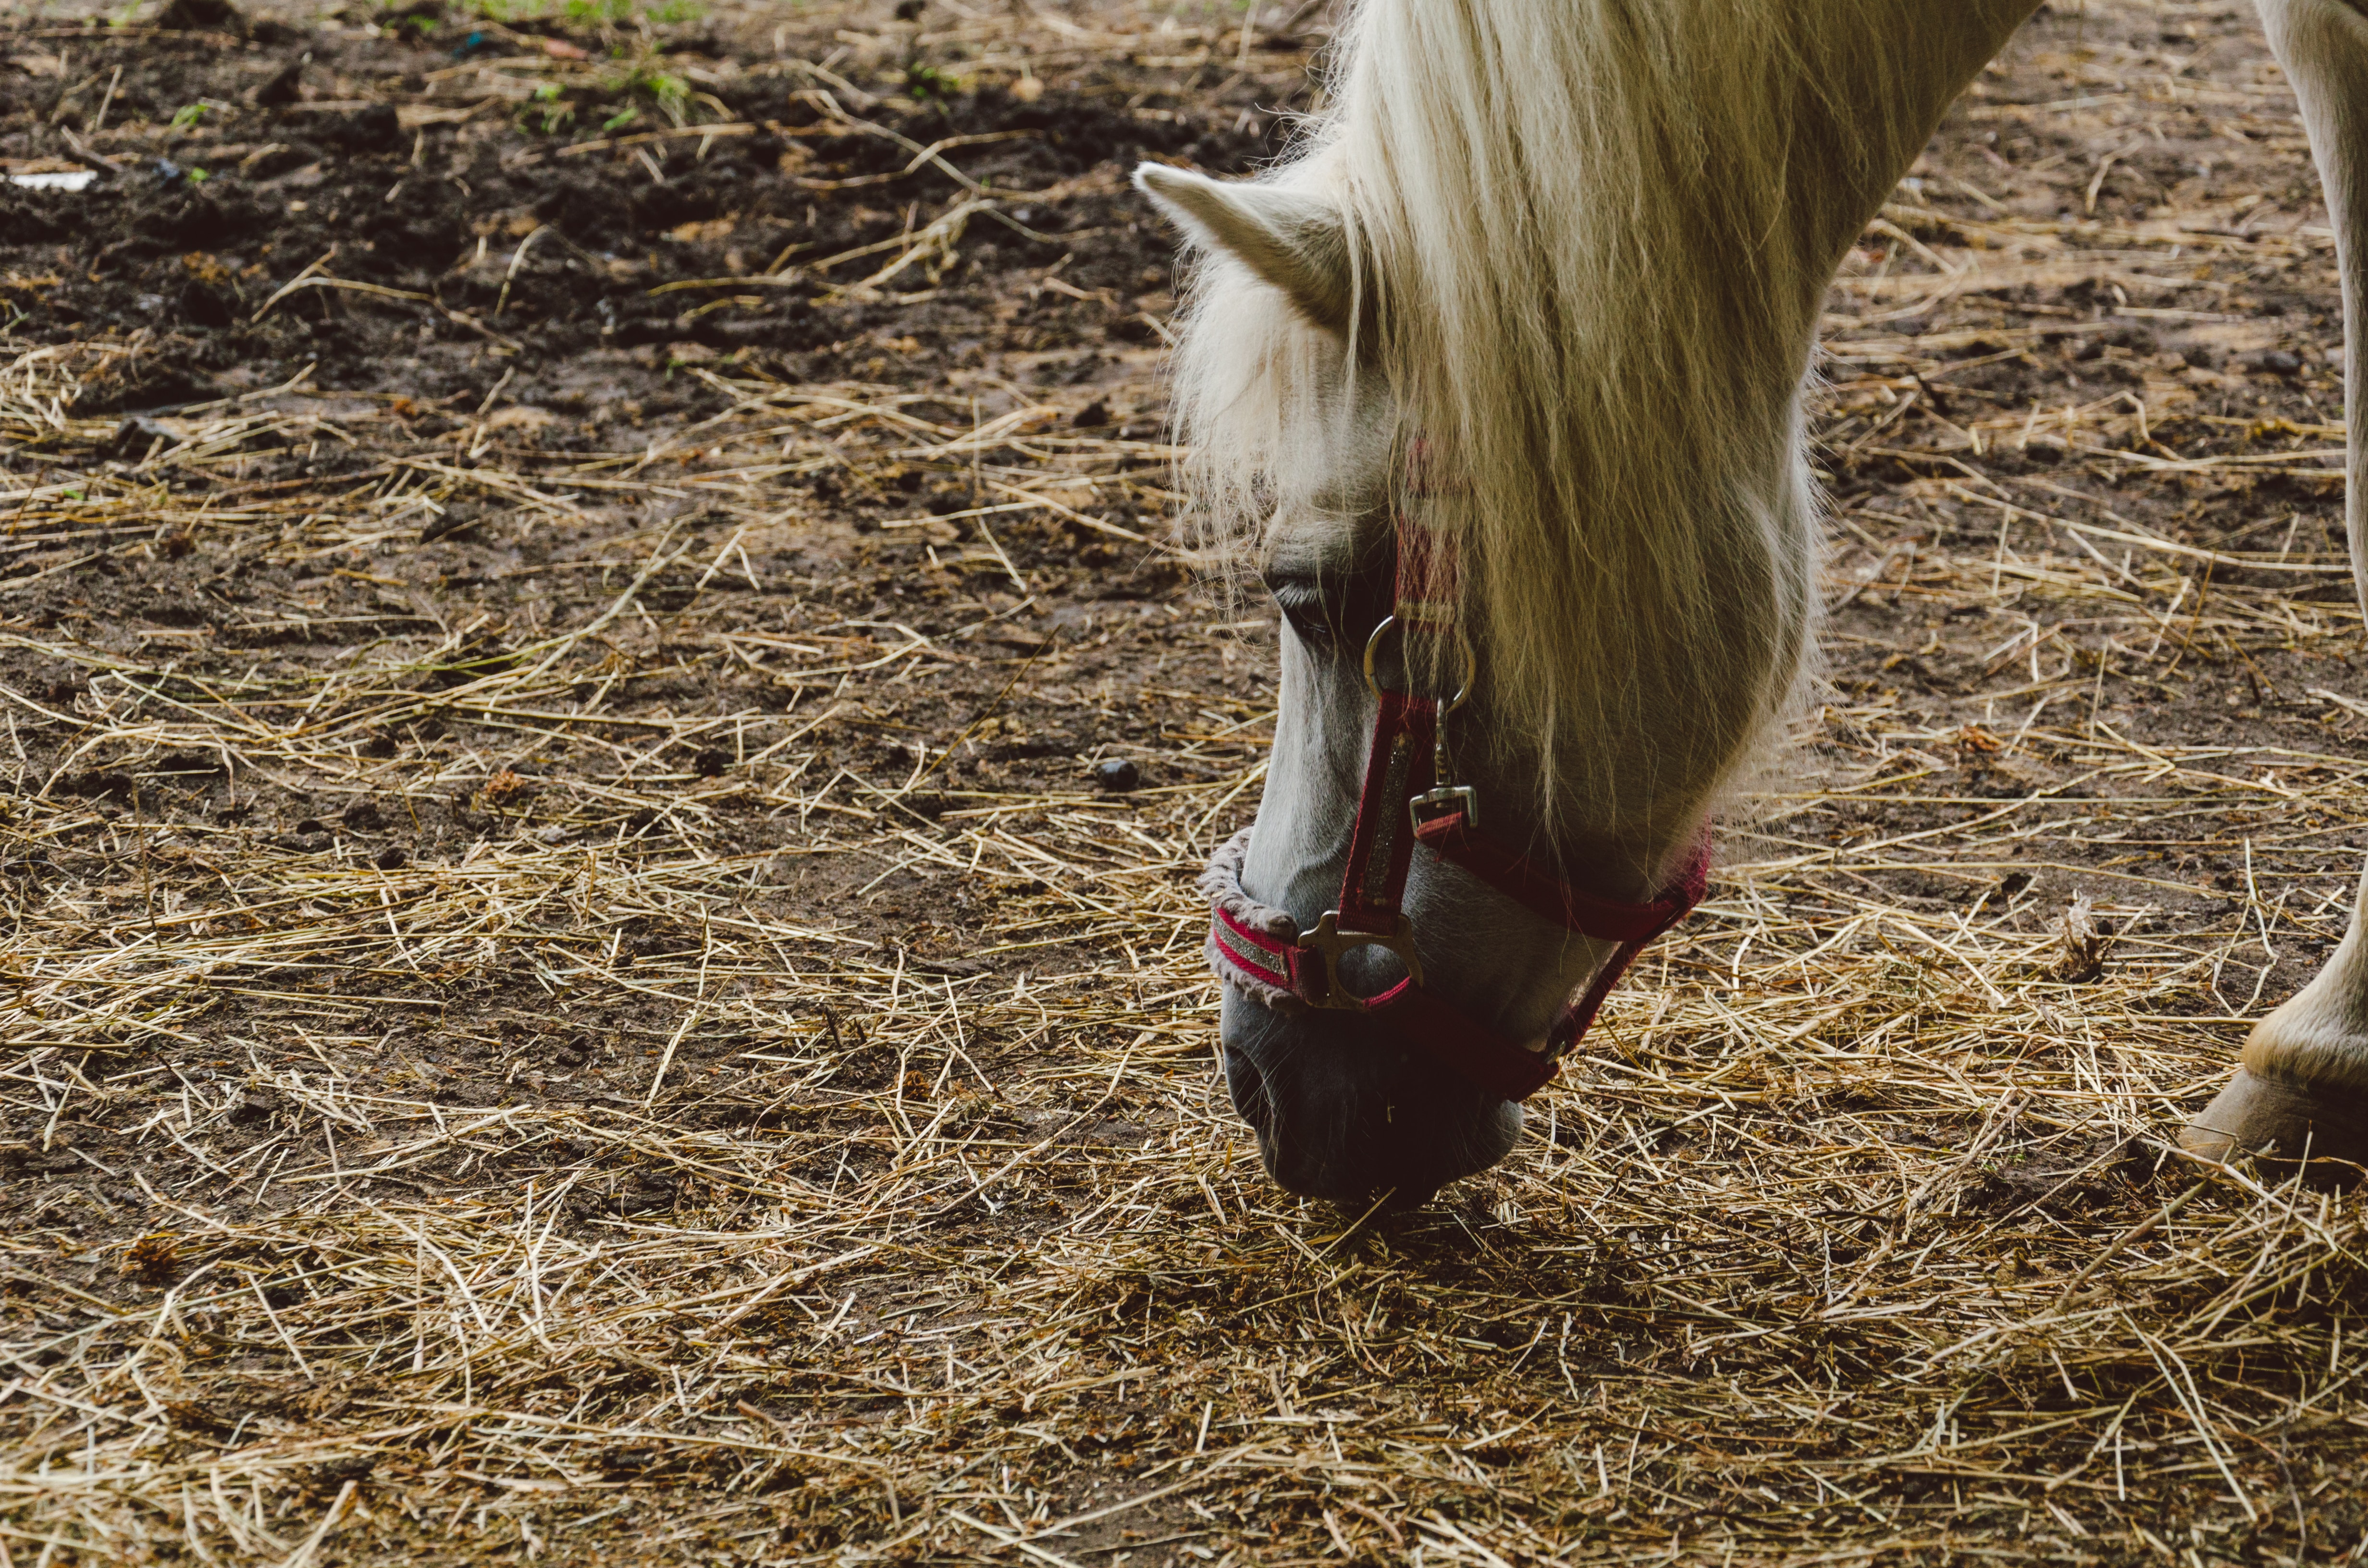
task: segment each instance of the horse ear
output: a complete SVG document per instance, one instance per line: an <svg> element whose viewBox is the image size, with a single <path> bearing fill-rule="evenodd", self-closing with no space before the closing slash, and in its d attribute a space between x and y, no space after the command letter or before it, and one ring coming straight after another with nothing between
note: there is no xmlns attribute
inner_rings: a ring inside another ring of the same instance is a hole
<svg viewBox="0 0 2368 1568"><path fill-rule="evenodd" d="M1353 298L1353 274L1345 223L1338 210L1319 199L1269 185L1219 182L1167 165L1144 163L1134 171L1134 184L1198 244L1229 253L1262 279L1281 290L1313 323L1345 336L1349 331Z"/></svg>

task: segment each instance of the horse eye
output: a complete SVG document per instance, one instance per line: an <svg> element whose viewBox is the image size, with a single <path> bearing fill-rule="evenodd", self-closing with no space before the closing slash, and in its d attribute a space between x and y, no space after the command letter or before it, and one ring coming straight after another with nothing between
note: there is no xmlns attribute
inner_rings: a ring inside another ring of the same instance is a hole
<svg viewBox="0 0 2368 1568"><path fill-rule="evenodd" d="M1333 608L1314 583L1287 581L1269 585L1269 592L1283 615L1304 642L1317 647L1328 647L1338 641Z"/></svg>

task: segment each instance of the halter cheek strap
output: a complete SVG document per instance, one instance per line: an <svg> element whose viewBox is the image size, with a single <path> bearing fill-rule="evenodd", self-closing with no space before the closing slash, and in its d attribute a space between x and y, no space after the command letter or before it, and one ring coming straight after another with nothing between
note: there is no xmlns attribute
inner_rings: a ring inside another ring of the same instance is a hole
<svg viewBox="0 0 2368 1568"><path fill-rule="evenodd" d="M1676 878L1653 900L1636 904L1611 901L1580 890L1540 869L1527 858L1473 830L1458 814L1424 824L1417 835L1443 859L1457 865L1543 916L1588 937L1618 944L1584 992L1565 1006L1548 1033L1545 1056L1556 1060L1584 1037L1611 990L1647 946L1689 914L1705 897L1713 855L1706 827Z"/></svg>
<svg viewBox="0 0 2368 1568"><path fill-rule="evenodd" d="M1376 651L1394 626L1412 635L1458 633L1453 541L1430 521L1426 456L1417 445L1406 504L1398 511L1395 613L1375 629L1366 652L1366 676L1377 693L1377 714L1338 903L1304 933L1290 914L1250 900L1240 881L1251 829L1245 829L1219 848L1201 881L1213 909L1209 953L1215 971L1254 1000L1285 1012L1305 1007L1362 1012L1478 1085L1508 1100L1524 1100L1552 1078L1559 1059L1586 1033L1605 998L1645 947L1697 905L1706 891L1711 849L1706 830L1677 879L1649 902L1630 904L1586 892L1478 831L1477 793L1448 779L1443 722L1469 692L1471 659L1464 643L1464 688L1447 700L1381 688L1373 674ZM1540 1051L1508 1039L1427 988L1402 901L1417 842L1551 922L1616 948L1584 992L1562 1011ZM1360 997L1340 978L1340 958L1360 947L1379 947L1398 957L1406 975L1378 994Z"/></svg>

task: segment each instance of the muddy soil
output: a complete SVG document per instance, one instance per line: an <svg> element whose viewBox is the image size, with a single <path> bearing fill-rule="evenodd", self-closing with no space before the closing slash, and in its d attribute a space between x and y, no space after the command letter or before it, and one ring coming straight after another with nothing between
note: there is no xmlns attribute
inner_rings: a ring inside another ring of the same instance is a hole
<svg viewBox="0 0 2368 1568"><path fill-rule="evenodd" d="M924 60L872 72L870 91L791 56L737 55L700 31L623 43L556 27L520 31L429 7L318 31L241 21L231 30L35 28L15 41L0 147L12 170L97 169L84 191L0 187L0 267L25 345L120 343L134 350L85 383L73 413L119 421L95 448L33 439L8 451L10 472L40 483L85 469L125 471L172 440L159 422L259 389L302 386L270 404L336 414L343 439L256 443L230 483L186 478L190 494L233 498L381 481L399 453L527 476L609 458L609 473L695 473L718 463L696 433L732 403L714 381L860 384L909 419L963 426L1049 401L1076 434L1156 445L1164 415L1155 369L1175 248L1123 180L1144 156L1239 174L1279 145L1278 96L1239 78L1224 93L1114 61L1062 79L962 87ZM970 788L1076 789L1109 756L1146 747L1159 722L1110 690L1145 668L1180 689L1223 680L1235 656L1166 631L1190 592L1159 517L1121 499L1074 522L1016 520L996 529L997 558L945 568L930 538L878 525L974 508L977 480L956 463L818 463L774 480L782 502L817 518L787 550L742 555L722 626L895 621L928 638L986 624L985 656L872 704L862 682L837 684L852 718L825 752L829 765L887 780L988 720L902 813L925 824ZM580 614L584 567L613 568L613 545L670 523L705 531L718 519L670 496L609 507L593 492L568 530L461 483L427 524L309 564L254 562L212 536L62 573L28 561L7 595L12 626L98 641L202 631L208 651L179 672L199 680L259 655L330 661L365 637L437 640L439 629L469 628L436 681L497 668L510 646ZM383 813L281 780L173 782L165 768L138 810L309 846L367 831L369 853L418 862L463 852L491 821L472 791ZM74 710L92 672L19 645L0 655L0 677L41 707L17 715L22 788L134 809L135 779L77 751ZM784 694L704 656L662 647L661 673L636 673L617 691L628 712L780 711ZM898 878L846 904L846 918L953 958L976 939L959 913ZM368 742L376 756L409 759L472 751L493 737L436 720ZM970 199L982 208L939 252L873 287L846 287L907 251L906 237ZM113 851L100 841L18 853L20 876L106 877ZM817 915L858 875L812 862L782 898ZM797 843L794 827L734 820L711 843L741 855ZM546 791L575 761L498 747ZM681 610L698 597L686 574L653 585L650 608ZM695 778L720 772L724 754L702 745L677 760ZM1148 483L1164 471L1149 457L1125 465Z"/></svg>
<svg viewBox="0 0 2368 1568"><path fill-rule="evenodd" d="M1084 385L1110 349L1157 341L1144 312L1167 308L1171 248L1122 183L1124 170L1149 155L1237 173L1275 150L1276 116L1268 108L1133 93L1091 85L960 90L915 63L915 89L877 98L781 62L716 60L712 38L667 39L629 63L603 60L604 48L434 16L433 6L384 27L301 33L274 24L222 33L51 29L26 39L5 85L6 157L103 170L94 189L72 193L0 187L7 266L30 342L144 335L153 345L118 381L85 392L80 412L154 412L281 381L310 364L315 386L408 397L428 439L511 370L507 400L571 415L554 447L586 451L651 420L714 412L666 373L670 360L720 358L785 379L926 384L953 367L998 369L1007 355L1067 355L1062 379ZM1006 192L952 264L929 267L926 300L859 303L832 299L826 278L784 276L783 266L894 242L951 191ZM339 278L433 297L427 312L314 293L264 312L278 289L326 257ZM1040 287L1047 275L1096 297L1097 312ZM737 278L742 294L664 287ZM575 51L552 62L538 44Z"/></svg>

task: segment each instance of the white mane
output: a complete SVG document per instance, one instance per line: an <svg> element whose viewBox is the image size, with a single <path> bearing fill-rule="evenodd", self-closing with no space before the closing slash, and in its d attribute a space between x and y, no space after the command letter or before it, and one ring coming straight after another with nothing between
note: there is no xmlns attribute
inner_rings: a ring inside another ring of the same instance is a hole
<svg viewBox="0 0 2368 1568"><path fill-rule="evenodd" d="M1196 455L1189 476L1201 517L1224 535L1257 538L1272 517L1356 516L1380 498L1338 492L1358 409L1385 392L1398 438L1416 431L1453 455L1469 502L1463 522L1466 622L1478 634L1489 719L1538 752L1543 812L1590 836L1669 844L1782 710L1802 668L1812 587L1814 505L1803 459L1799 401L1818 304L1841 252L1909 155L1878 127L1918 137L1931 117L1871 40L1902 38L1898 0L1362 0L1338 41L1330 98L1294 157L1261 181L1336 208L1345 220L1354 280L1352 352L1229 255L1211 254L1194 279L1178 362L1178 422Z"/></svg>

